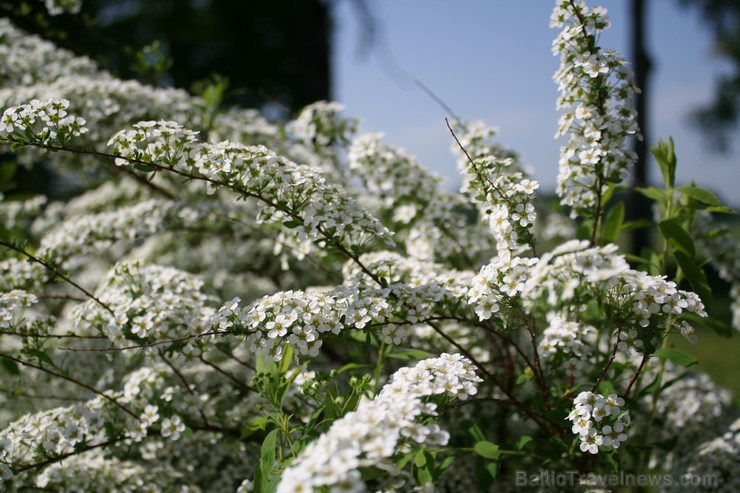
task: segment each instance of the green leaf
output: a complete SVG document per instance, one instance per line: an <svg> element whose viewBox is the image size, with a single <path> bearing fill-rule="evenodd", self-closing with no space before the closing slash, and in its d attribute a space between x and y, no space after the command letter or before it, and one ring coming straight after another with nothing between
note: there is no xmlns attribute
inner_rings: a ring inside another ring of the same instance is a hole
<svg viewBox="0 0 740 493"><path fill-rule="evenodd" d="M680 366L687 367L693 366L699 362L696 359L690 355L674 348L661 348L656 351L656 355L657 355L662 359L666 359Z"/></svg>
<svg viewBox="0 0 740 493"><path fill-rule="evenodd" d="M419 483L423 485L424 484L431 483L433 479L433 478L429 470L425 468L422 468L417 470L417 479Z"/></svg>
<svg viewBox="0 0 740 493"><path fill-rule="evenodd" d="M676 250L680 251L693 258L695 254L695 249L693 241L689 234L676 219L666 219L659 223L660 230L664 237Z"/></svg>
<svg viewBox="0 0 740 493"><path fill-rule="evenodd" d="M293 356L293 351L292 346L286 344L280 364L279 369L281 374L285 374L288 370L292 362Z"/></svg>
<svg viewBox="0 0 740 493"><path fill-rule="evenodd" d="M155 167L151 165L141 163L137 163L133 165L133 169L143 172L147 173L156 171L156 167Z"/></svg>
<svg viewBox="0 0 740 493"><path fill-rule="evenodd" d="M488 441L478 441L474 447L474 451L479 455L485 458L489 459L494 460L498 459L501 453L498 445Z"/></svg>
<svg viewBox="0 0 740 493"><path fill-rule="evenodd" d="M414 463L417 467L421 468L427 465L427 459L424 453L424 450L419 450L414 457Z"/></svg>
<svg viewBox="0 0 740 493"><path fill-rule="evenodd" d="M737 211L729 207L723 205L719 206L709 206L704 209L710 212L720 213L733 214L737 214Z"/></svg>
<svg viewBox="0 0 740 493"><path fill-rule="evenodd" d="M623 202L619 202L613 207L609 211L604 222L602 236L603 241L607 243L614 243L618 238L625 216L625 207Z"/></svg>
<svg viewBox="0 0 740 493"><path fill-rule="evenodd" d="M49 355L42 351L34 349L28 349L23 352L28 355L37 359L39 363L45 363L52 367L56 367L54 362Z"/></svg>
<svg viewBox="0 0 740 493"><path fill-rule="evenodd" d="M617 473L620 469L620 466L618 460L617 462L618 457L616 454L612 453L610 454L606 454L605 459L606 457L606 461L613 473Z"/></svg>
<svg viewBox="0 0 740 493"><path fill-rule="evenodd" d="M249 422L241 428L240 435L241 439L247 438L256 432L261 430L265 430L267 425L267 419L264 417L259 417Z"/></svg>
<svg viewBox="0 0 740 493"><path fill-rule="evenodd" d="M340 374L345 372L351 370L359 368L370 368L374 365L365 364L353 363L349 363L339 368L341 369L337 370L337 374Z"/></svg>
<svg viewBox="0 0 740 493"><path fill-rule="evenodd" d="M693 258L680 251L675 251L674 255L680 267L690 284L693 290L698 294L702 301L706 306L710 306L713 298L711 289L707 281L705 273L696 263Z"/></svg>
<svg viewBox="0 0 740 493"><path fill-rule="evenodd" d="M674 141L670 137L667 144L664 140L660 140L657 146L650 148L659 166L665 182L668 188L673 188L675 181L675 172L677 162L674 149Z"/></svg>
<svg viewBox="0 0 740 493"><path fill-rule="evenodd" d="M277 363L273 359L262 352L258 352L256 355L256 369L257 373L264 373L272 375L278 374L279 367Z"/></svg>
<svg viewBox="0 0 740 493"><path fill-rule="evenodd" d="M599 392L603 395L608 395L616 392L613 383L608 380L604 380L600 383L599 388Z"/></svg>
<svg viewBox="0 0 740 493"><path fill-rule="evenodd" d="M15 376L20 375L20 371L18 366L16 362L8 359L4 358L0 359L0 363L6 371L10 374Z"/></svg>
<svg viewBox="0 0 740 493"><path fill-rule="evenodd" d="M525 436L520 437L517 443L515 448L518 450L522 450L525 446L533 440L534 439L530 436L525 435Z"/></svg>
<svg viewBox="0 0 740 493"><path fill-rule="evenodd" d="M396 351L389 353L388 356L390 358L402 360L421 360L430 357L430 353L422 350L415 349L406 350Z"/></svg>
<svg viewBox="0 0 740 493"><path fill-rule="evenodd" d="M254 476L254 491L258 493L265 493L270 491L270 483L269 478L275 462L276 454L277 435L280 430L274 429L267 435L262 443L260 457Z"/></svg>
<svg viewBox="0 0 740 493"><path fill-rule="evenodd" d="M411 460L414 456L414 454L412 453L411 453L403 455L400 459L399 458L396 462L396 467L398 472L401 472Z"/></svg>
<svg viewBox="0 0 740 493"><path fill-rule="evenodd" d="M645 196L661 204L665 203L667 199L666 191L653 187L647 187L645 188L636 188L636 191Z"/></svg>
<svg viewBox="0 0 740 493"><path fill-rule="evenodd" d="M486 439L484 434L477 424L469 420L464 420L461 422L461 426L472 438L478 442L485 441Z"/></svg>
<svg viewBox="0 0 740 493"><path fill-rule="evenodd" d="M683 186L676 189L684 195L704 204L712 206L723 206L722 202L710 191L701 187L695 186Z"/></svg>
<svg viewBox="0 0 740 493"><path fill-rule="evenodd" d="M625 231L635 229L645 229L651 227L653 224L653 222L647 219L635 219L637 220L632 220L624 222L622 226L622 230Z"/></svg>
<svg viewBox="0 0 740 493"><path fill-rule="evenodd" d="M301 221L295 220L288 220L283 222L283 226L287 228L292 229L296 228L302 225Z"/></svg>

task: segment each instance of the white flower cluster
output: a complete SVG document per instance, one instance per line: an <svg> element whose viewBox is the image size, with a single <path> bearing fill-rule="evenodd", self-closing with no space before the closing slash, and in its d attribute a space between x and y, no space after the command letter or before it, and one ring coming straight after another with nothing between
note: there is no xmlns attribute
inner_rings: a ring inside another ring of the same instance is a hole
<svg viewBox="0 0 740 493"><path fill-rule="evenodd" d="M42 284L45 281L47 272L41 265L16 258L10 258L0 261L0 290L5 291L11 291L16 289L20 289L28 291L39 291Z"/></svg>
<svg viewBox="0 0 740 493"><path fill-rule="evenodd" d="M194 275L173 268L154 265L142 265L138 262L118 263L108 274L95 294L98 300L111 310L104 308L93 299L74 307L74 317L78 324L91 327L105 335L117 346L127 346L146 340L168 340L205 332L214 310L205 306L210 299L201 292L202 281ZM187 355L193 348L189 346L183 350L182 355Z"/></svg>
<svg viewBox="0 0 740 493"><path fill-rule="evenodd" d="M0 328L8 328L13 326L19 321L21 312L24 308L28 307L38 302L37 296L22 290L15 289L10 291L0 293Z"/></svg>
<svg viewBox="0 0 740 493"><path fill-rule="evenodd" d="M48 144L65 143L72 136L79 136L87 132L86 121L82 118L68 113L69 101L65 99L56 100L52 99L41 101L36 98L27 103L7 108L0 119L0 136L12 138L19 141L30 141L35 143Z"/></svg>
<svg viewBox="0 0 740 493"><path fill-rule="evenodd" d="M682 454L676 456L671 468L674 475L691 480L691 490L698 492L733 492L740 491L740 419L736 419L721 436L705 441L697 446L693 446ZM686 486L678 483L667 485L660 491L671 492L686 491Z"/></svg>
<svg viewBox="0 0 740 493"><path fill-rule="evenodd" d="M497 251L510 250L517 251L534 245L531 230L537 216L533 202L535 191L540 185L520 169L515 154L489 144L486 140L496 132L478 124L470 127L462 127L464 131L459 143L466 149L471 160L462 161L465 165L463 169L465 178L462 191L470 193L473 201L477 204L489 226L496 241Z"/></svg>
<svg viewBox="0 0 740 493"><path fill-rule="evenodd" d="M454 297L459 297L467 293L469 284L472 279L472 273L468 271L451 270L442 264L405 257L399 253L386 251L381 251L364 254L359 259L365 267L379 277L386 280L389 285L403 285L411 287L417 287L435 283L441 285ZM355 262L345 262L342 271L345 284L356 284L368 287L372 287L376 285L374 280L369 277Z"/></svg>
<svg viewBox="0 0 740 493"><path fill-rule="evenodd" d="M345 108L342 104L336 102L318 101L303 108L296 118L286 125L286 129L298 140L306 144L322 148L336 144L344 144L348 142L352 134L356 131L358 121L354 119L341 118L337 115Z"/></svg>
<svg viewBox="0 0 740 493"><path fill-rule="evenodd" d="M673 366L667 366L664 380L672 382L662 390L658 400L649 405L654 406L663 423L661 427L667 438L673 438L693 444L696 437L705 434L714 428L732 402L731 392L715 385L705 373L688 373L681 375Z"/></svg>
<svg viewBox="0 0 740 493"><path fill-rule="evenodd" d="M377 197L380 203L374 210L380 209L378 216L389 217L399 228L400 237L405 239L406 251L413 257L426 260L464 256L468 257L468 263L475 263L476 256L482 250L492 250L490 234L471 219L472 213L469 202L465 197L442 190L442 177L426 169L412 156L402 149L382 144L380 134L365 134L355 138L348 152L349 171L362 182L370 197Z"/></svg>
<svg viewBox="0 0 740 493"><path fill-rule="evenodd" d="M129 160L166 166L176 171L205 178L209 187L224 186L245 197L257 197L271 206L272 212L264 211L263 218L283 220L296 231L299 240L314 240L319 239L337 241L348 247L359 247L377 239L383 240L390 246L394 245L390 232L376 219L347 196L341 188L327 183L318 169L296 164L262 146L246 146L224 142L216 144L198 143L195 132L186 129L174 122L154 121L136 123L133 129L119 131L109 142L118 158L115 162L119 165L133 164Z"/></svg>
<svg viewBox="0 0 740 493"><path fill-rule="evenodd" d="M572 375L577 374L586 367L588 358L592 353L591 347L588 343L594 341L597 331L593 326L568 320L567 313L550 312L546 315L549 326L544 331L538 347L539 354L545 359L559 359L558 364Z"/></svg>
<svg viewBox="0 0 740 493"><path fill-rule="evenodd" d="M102 396L97 396L86 402L72 406L55 408L23 416L0 431L0 482L13 478L10 467L44 460L56 456L75 453L76 448L101 442L111 438L111 433L119 439L129 438L139 441L147 435L149 421L135 419L113 404L112 400L131 410L144 409L154 397L166 399L167 390L163 388L164 381L162 369L142 368L132 373L124 380L123 391L106 391L107 399ZM38 477L38 481L48 482L59 475L69 476L69 471L52 471Z"/></svg>
<svg viewBox="0 0 740 493"><path fill-rule="evenodd" d="M50 15L55 16L65 13L75 14L79 13L82 5L82 0L44 0L45 6Z"/></svg>
<svg viewBox="0 0 740 493"><path fill-rule="evenodd" d="M33 414L26 414L0 432L0 442L1 446L0 459L8 466L25 459L32 460L37 457L60 455L73 451L76 444L94 440L103 436L105 422L108 413L105 409L106 401L99 397L81 405L57 408Z"/></svg>
<svg viewBox="0 0 740 493"><path fill-rule="evenodd" d="M95 251L106 251L117 241L121 240L132 241L143 236L149 236L162 229L163 220L171 207L171 203L160 199L149 199L136 204L117 208L113 210L67 218L44 235L39 249L41 253L53 253L59 261L63 262L71 257L86 255Z"/></svg>
<svg viewBox="0 0 740 493"><path fill-rule="evenodd" d="M39 214L42 208L47 203L47 198L43 196L37 196L24 200L7 200L3 201L3 195L0 191L0 221L6 228L25 227L30 223L31 219Z"/></svg>
<svg viewBox="0 0 740 493"><path fill-rule="evenodd" d="M473 306L480 320L487 320L495 313L499 312L506 300L520 295L524 290L526 282L530 278L532 266L536 265L538 259L512 256L510 250L504 250L488 264L483 267L473 280L472 285L468 293L468 303Z"/></svg>
<svg viewBox="0 0 740 493"><path fill-rule="evenodd" d="M607 397L591 392L581 392L574 400L574 407L566 419L573 422L572 432L577 435L581 441L580 446L580 451L597 454L600 447L609 447L616 449L627 439L626 430L631 422L629 412L622 413L623 399L615 394L611 394Z"/></svg>
<svg viewBox="0 0 740 493"><path fill-rule="evenodd" d="M388 314L389 306L384 297L379 296L380 292L360 292L356 288L340 287L328 292L312 291L287 291L264 297L239 310L239 298L232 300L223 305L211 321L211 326L221 330L226 330L236 326L248 332L247 343L252 353L262 352L278 362L282 358L285 346L290 345L298 354L316 357L322 344L321 335L328 333L338 334L347 327L362 329L372 321L383 322Z"/></svg>
<svg viewBox="0 0 740 493"><path fill-rule="evenodd" d="M711 259L711 264L716 268L719 275L722 279L730 284L730 293L732 316L732 326L736 331L740 331L740 245L736 240L731 230L714 221L710 213L703 211L698 211L695 217L694 229L698 234L699 239L696 243L704 252L707 258Z"/></svg>
<svg viewBox="0 0 740 493"><path fill-rule="evenodd" d="M416 205L421 209L438 194L438 188L442 180L440 176L426 169L412 156L404 150L381 144L382 134L373 133L360 135L354 139L348 153L349 169L354 172L362 179L367 190L382 199L386 208L395 204L409 202L411 206ZM409 218L400 217L401 221L408 223L414 217L408 212Z"/></svg>
<svg viewBox="0 0 740 493"><path fill-rule="evenodd" d="M476 384L482 380L475 375L475 367L461 355L444 354L437 358L423 360L411 368L403 368L395 373L375 399L362 399L356 410L335 421L329 430L305 448L291 466L284 471L277 491L281 493L294 492L311 492L324 486L341 485L343 491L365 492L366 488L358 469L364 467L396 468L389 460L404 442L413 442L420 445L439 446L447 443L449 434L435 424L425 424L418 422L421 417L434 416L437 406L427 399L436 395L443 395L464 400L477 392Z"/></svg>
<svg viewBox="0 0 740 493"><path fill-rule="evenodd" d="M674 282L666 280L664 276L651 276L644 272L631 269L622 256L617 254L617 246L612 244L601 247L590 247L587 241L571 240L543 255L533 268L521 292L527 306L533 309L543 295L549 305L556 308L569 303L580 304L583 289L604 294L614 308L615 324L622 323L627 324L621 328L626 337L631 337L630 329L654 329L667 326L676 327L690 340L693 335L693 328L685 321L678 322L673 319L685 311L707 316L703 304L696 293L679 290ZM632 343L633 348L642 347Z"/></svg>
<svg viewBox="0 0 740 493"><path fill-rule="evenodd" d="M553 42L553 54L560 54L562 64L554 77L559 86L558 109L568 109L562 116L556 137L570 133L568 143L562 147L557 189L562 205L573 206L573 215L579 211L593 208L608 183L617 183L625 179L636 158L625 142L628 137L640 135L635 120L636 113L632 106L633 95L637 92L632 71L626 66L627 62L614 51L601 49L594 44L603 29L610 27L605 8L597 7L590 11L582 0L558 0L549 25L563 29Z"/></svg>
<svg viewBox="0 0 740 493"><path fill-rule="evenodd" d="M144 468L134 462L121 460L108 456L100 450L93 450L68 458L62 463L53 464L45 469L36 479L36 486L43 489L53 487L58 491L97 491L101 485L116 485L116 491L120 493L137 493L142 492L153 493L161 491L158 487L148 483L147 472Z"/></svg>

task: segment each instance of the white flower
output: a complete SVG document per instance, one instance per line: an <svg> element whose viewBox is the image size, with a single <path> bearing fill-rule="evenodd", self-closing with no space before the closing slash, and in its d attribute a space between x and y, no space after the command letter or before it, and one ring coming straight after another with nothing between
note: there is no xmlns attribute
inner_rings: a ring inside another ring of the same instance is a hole
<svg viewBox="0 0 740 493"><path fill-rule="evenodd" d="M161 427L161 435L166 438L170 438L171 440L175 441L179 439L180 435L185 429L185 425L179 416L174 415L170 418L166 418L162 420Z"/></svg>

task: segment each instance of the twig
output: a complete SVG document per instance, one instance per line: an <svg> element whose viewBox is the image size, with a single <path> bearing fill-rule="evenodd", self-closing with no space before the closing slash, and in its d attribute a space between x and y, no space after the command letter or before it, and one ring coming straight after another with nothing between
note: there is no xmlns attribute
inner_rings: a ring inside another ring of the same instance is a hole
<svg viewBox="0 0 740 493"><path fill-rule="evenodd" d="M24 250L24 249L0 239L0 245L17 252L25 256L31 260L41 265L53 274L53 276L58 277L83 293L89 298L93 300L106 310L113 315L115 315L112 309L87 290L63 274L59 272L56 268L45 261Z"/></svg>
<svg viewBox="0 0 740 493"><path fill-rule="evenodd" d="M111 396L92 387L76 379L32 363L28 362L7 354L0 353L0 357L34 369L40 370L53 376L68 381L100 396L109 401L138 421L139 417Z"/></svg>

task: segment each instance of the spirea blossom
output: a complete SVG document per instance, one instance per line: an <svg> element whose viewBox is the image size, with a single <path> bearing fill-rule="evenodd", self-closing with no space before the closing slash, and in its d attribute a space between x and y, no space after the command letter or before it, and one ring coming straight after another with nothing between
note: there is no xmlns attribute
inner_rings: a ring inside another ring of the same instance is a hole
<svg viewBox="0 0 740 493"><path fill-rule="evenodd" d="M572 421L572 432L580 438L580 451L597 454L600 447L610 447L616 450L627 438L626 430L631 423L629 413L621 411L625 400L615 394L611 394L607 397L591 392L581 392L574 400L574 407L566 419Z"/></svg>
<svg viewBox="0 0 740 493"><path fill-rule="evenodd" d="M390 246L394 245L390 231L369 213L351 199L337 186L327 183L319 170L303 165L299 165L261 146L245 146L228 142L212 144L198 142L196 133L174 122L150 121L136 123L132 129L120 131L110 139L109 144L120 158L115 161L119 165L128 165L139 162L165 166L176 171L203 178L210 193L221 187L230 189L242 197L254 197L271 206L261 214L266 221L271 219L287 223L299 240L323 239L341 242L348 246L359 247L379 238Z"/></svg>
<svg viewBox="0 0 740 493"><path fill-rule="evenodd" d="M0 119L0 136L6 137L22 142L30 138L31 141L43 144L64 144L71 136L80 136L88 131L84 119L67 112L70 102L65 99L55 100L51 99L42 101L34 99L27 103L7 108Z"/></svg>
<svg viewBox="0 0 740 493"><path fill-rule="evenodd" d="M44 3L49 14L53 16L59 15L65 13L76 14L80 11L82 4L82 0L44 0Z"/></svg>
<svg viewBox="0 0 740 493"><path fill-rule="evenodd" d="M461 355L442 354L439 358L427 359L410 368L403 368L395 373L375 398L361 400L356 410L347 414L333 423L330 429L302 451L288 469L284 470L277 492L282 493L298 491L312 491L316 488L341 484L348 491L367 491L359 473L359 468L382 467L403 443L415 443L420 445L443 446L450 436L436 424L423 424L418 421L422 418L434 416L437 405L429 400L435 396L446 396L464 400L477 392L476 384L482 380L475 375L475 367Z"/></svg>
<svg viewBox="0 0 740 493"><path fill-rule="evenodd" d="M480 124L474 124L469 127L457 124L463 131L459 144L460 150L465 159L459 158L458 163L463 165L462 169L465 177L462 191L469 193L483 215L496 241L497 251L510 250L518 251L534 246L531 230L536 218L536 212L534 204L534 194L539 185L535 180L529 179L528 175L521 170L514 153L488 143L488 138L495 134L495 130L486 128Z"/></svg>
<svg viewBox="0 0 740 493"><path fill-rule="evenodd" d="M609 24L606 9L599 7L590 10L583 1L558 0L551 18L551 27L563 28L553 43L553 54L560 54L561 66L553 78L559 87L558 108L567 110L561 117L556 137L568 134L570 139L561 149L557 191L563 205L571 206L575 212L594 208L608 183L617 183L625 179L636 158L625 142L627 138L640 135L635 121L636 113L632 106L632 98L637 90L633 75L626 62L615 51L602 49L596 46L594 41Z"/></svg>

